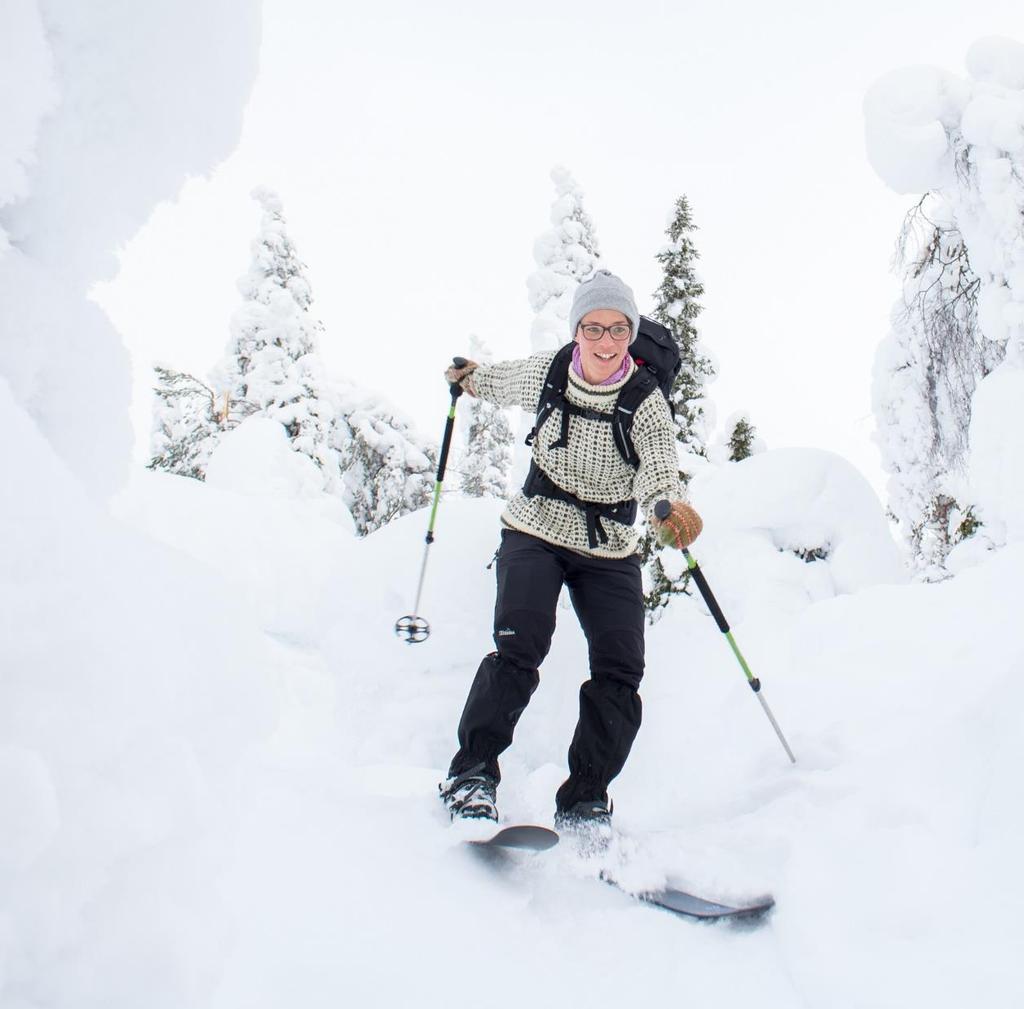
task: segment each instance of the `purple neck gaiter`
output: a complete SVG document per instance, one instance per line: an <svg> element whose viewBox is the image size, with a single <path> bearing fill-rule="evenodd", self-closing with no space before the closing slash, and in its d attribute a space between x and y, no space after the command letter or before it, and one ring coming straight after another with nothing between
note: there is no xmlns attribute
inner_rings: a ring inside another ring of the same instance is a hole
<svg viewBox="0 0 1024 1009"><path fill-rule="evenodd" d="M628 374L633 362L629 353L627 352L624 357L620 367L617 371L608 378L600 383L601 386L613 384L620 381ZM572 360L572 366L575 373L586 382L582 367L580 347L578 343L574 346Z"/></svg>

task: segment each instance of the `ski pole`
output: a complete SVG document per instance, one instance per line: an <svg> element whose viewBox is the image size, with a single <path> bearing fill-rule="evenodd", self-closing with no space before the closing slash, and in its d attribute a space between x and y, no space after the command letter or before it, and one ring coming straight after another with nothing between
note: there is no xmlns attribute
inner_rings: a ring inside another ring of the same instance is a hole
<svg viewBox="0 0 1024 1009"><path fill-rule="evenodd" d="M704 600L721 631L725 636L744 673L751 688L754 692L791 762L795 763L796 759L785 738L761 691L761 683L752 673L733 636L728 623L697 562L687 548L682 548L691 575L695 581ZM657 518L663 521L668 518L672 510L671 503L665 499L656 503L654 511Z"/></svg>
<svg viewBox="0 0 1024 1009"><path fill-rule="evenodd" d="M430 545L434 542L434 526L454 428L456 401L464 391L458 383L450 383L451 401L442 442L428 527L425 540L426 544L422 562L414 606L411 614L400 617L394 626L395 634L406 639L409 644L423 642L430 634L429 623L419 615L419 609L429 554ZM453 365L457 368L462 368L468 363L463 357L453 357Z"/></svg>

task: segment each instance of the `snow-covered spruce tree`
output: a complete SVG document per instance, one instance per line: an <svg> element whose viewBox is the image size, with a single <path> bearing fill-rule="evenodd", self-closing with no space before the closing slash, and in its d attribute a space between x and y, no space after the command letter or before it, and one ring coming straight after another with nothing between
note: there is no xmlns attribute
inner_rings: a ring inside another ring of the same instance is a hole
<svg viewBox="0 0 1024 1009"><path fill-rule="evenodd" d="M211 388L190 374L179 372L163 365L155 365L157 384L154 390L155 397L149 469L160 470L201 480L205 479L206 465L223 429L223 414Z"/></svg>
<svg viewBox="0 0 1024 1009"><path fill-rule="evenodd" d="M592 221L583 208L583 193L569 171L557 165L550 173L557 194L550 211L551 228L537 239L534 246L534 256L537 267L527 280L530 304L534 317L531 332L531 352L558 348L570 339L567 329L573 295L578 284L595 270L600 255Z"/></svg>
<svg viewBox="0 0 1024 1009"><path fill-rule="evenodd" d="M724 462L737 462L764 451L765 446L749 416L745 411L738 411L727 418L723 426L724 442L719 451Z"/></svg>
<svg viewBox="0 0 1024 1009"><path fill-rule="evenodd" d="M651 316L672 331L680 349L681 367L670 393L670 402L676 419L678 440L687 454L706 457L712 412L704 387L715 375L713 364L701 348L695 322L703 308L698 301L705 291L694 266L699 254L691 238L695 229L686 195L677 199L669 219L666 235L669 240L656 257L663 270L662 280L655 294L655 306ZM647 534L641 545L647 591L644 599L651 622L658 618L673 596L687 593L690 572L686 569L674 580L666 574L661 558L664 547Z"/></svg>
<svg viewBox="0 0 1024 1009"><path fill-rule="evenodd" d="M946 576L945 560L954 543L963 536L962 519L970 504L960 500L965 483L972 395L979 381L999 362L1002 349L981 337L976 319L980 282L972 268L965 243L946 202L936 194L926 194L907 216L897 248L896 267L902 275L904 289L891 314L891 331L877 351L874 373L873 401L883 465L888 473L888 506L910 555L911 564L920 579L935 580Z"/></svg>
<svg viewBox="0 0 1024 1009"><path fill-rule="evenodd" d="M378 398L349 386L338 389L336 396L337 417L332 434L332 447L339 457L342 472L340 492L353 517L358 535L366 535L401 515L427 506L431 502L437 465L437 450L432 443L418 435L407 418Z"/></svg>
<svg viewBox="0 0 1024 1009"><path fill-rule="evenodd" d="M737 462L750 457L755 452L756 430L746 417L741 417L733 426L728 440L729 454L729 461Z"/></svg>
<svg viewBox="0 0 1024 1009"><path fill-rule="evenodd" d="M530 306L534 314L531 330L531 353L559 348L569 340L568 319L574 292L579 283L595 270L600 256L593 224L583 207L583 193L570 172L565 167L557 166L550 173L556 193L549 215L551 227L535 241L533 250L536 268L527 279ZM522 485L529 465L530 453L524 442L533 425L534 418L524 413L521 418L514 452L512 485Z"/></svg>
<svg viewBox="0 0 1024 1009"><path fill-rule="evenodd" d="M707 459L715 465L724 465L731 462L737 462L764 451L766 447L763 440L752 423L748 411L740 410L732 413L726 418L707 447Z"/></svg>
<svg viewBox="0 0 1024 1009"><path fill-rule="evenodd" d="M459 467L460 488L466 496L506 498L510 490L510 478L513 448L513 433L506 412L495 405L469 397L463 397L460 406L462 414L461 422L466 435ZM482 340L474 334L470 337L469 354L471 359L480 363L489 363L491 354Z"/></svg>
<svg viewBox="0 0 1024 1009"><path fill-rule="evenodd" d="M262 209L260 233L251 246L253 258L247 273L237 281L244 300L230 321L231 335L226 355L212 377L218 398L227 397L226 426L233 426L255 411L282 423L295 449L307 455L323 470L326 490L335 491L339 478L339 459L332 443L333 410L317 348L324 326L310 314L312 295L305 269L286 230L280 198L262 186L251 193Z"/></svg>
<svg viewBox="0 0 1024 1009"><path fill-rule="evenodd" d="M705 386L715 377L714 365L701 346L695 322L702 310L699 299L705 292L694 265L700 255L693 243L692 233L697 227L693 222L688 201L685 195L677 199L666 232L669 241L656 256L663 272L663 278L655 294L656 304L651 316L672 331L679 346L681 357L681 368L671 391L670 398L678 426L677 437L688 453L705 456L712 417Z"/></svg>

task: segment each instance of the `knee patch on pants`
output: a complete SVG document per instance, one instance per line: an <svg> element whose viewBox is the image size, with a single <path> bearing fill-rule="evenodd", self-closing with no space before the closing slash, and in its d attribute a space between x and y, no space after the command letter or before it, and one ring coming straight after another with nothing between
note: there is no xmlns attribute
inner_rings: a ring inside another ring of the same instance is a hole
<svg viewBox="0 0 1024 1009"><path fill-rule="evenodd" d="M610 628L595 636L590 643L590 664L593 677L613 680L637 690L644 674L644 634L631 628Z"/></svg>

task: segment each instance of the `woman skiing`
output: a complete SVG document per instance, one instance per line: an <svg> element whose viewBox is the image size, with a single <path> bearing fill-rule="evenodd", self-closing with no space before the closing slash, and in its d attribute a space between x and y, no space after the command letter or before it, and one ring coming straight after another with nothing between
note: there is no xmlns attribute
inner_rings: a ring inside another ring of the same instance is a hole
<svg viewBox="0 0 1024 1009"><path fill-rule="evenodd" d="M497 555L497 592L493 630L496 649L484 657L473 680L458 727L458 747L440 794L452 817L497 820L496 791L500 778L498 757L511 744L514 728L539 682L539 668L549 650L560 589L564 583L589 645L590 677L581 687L579 718L568 752L569 776L556 793L555 828L610 825L608 786L623 767L641 722L640 682L643 675L645 614L637 531L632 527L639 506L662 540L683 548L701 532L702 520L686 502L679 475L675 424L666 400L656 385L631 412L632 459L624 458L622 432L613 432L620 395L638 373L630 350L641 324L631 289L612 273L601 269L577 287L569 318L569 332L574 343L563 395L553 394L546 384L557 351L541 352L523 360L449 368L444 377L470 394L502 407L518 406L532 413L543 407L532 437L532 464L525 486L511 498L502 516L501 542ZM652 514L656 501L670 500L672 511L662 522Z"/></svg>

